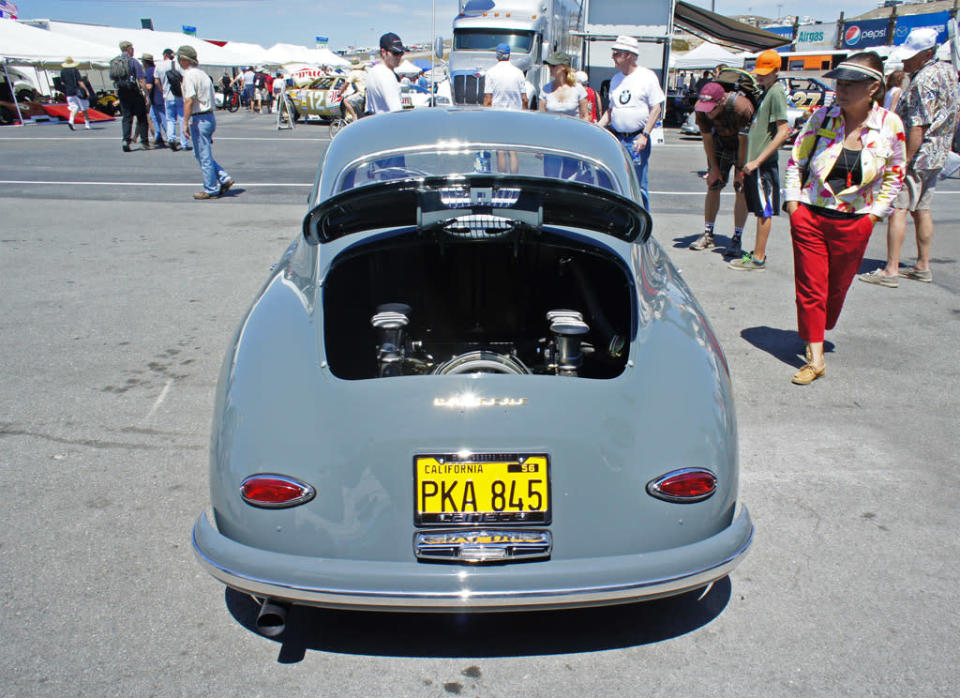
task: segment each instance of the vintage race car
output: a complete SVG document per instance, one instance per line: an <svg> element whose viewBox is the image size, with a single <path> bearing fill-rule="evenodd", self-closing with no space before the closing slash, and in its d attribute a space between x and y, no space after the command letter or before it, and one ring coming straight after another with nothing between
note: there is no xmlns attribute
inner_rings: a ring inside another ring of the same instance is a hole
<svg viewBox="0 0 960 698"><path fill-rule="evenodd" d="M626 152L610 134L586 122L546 113L434 108L371 116L354 123L331 142L322 159L303 226L245 315L226 354L216 392L210 454L211 510L200 515L191 534L196 556L214 577L262 604L257 626L266 636L280 634L291 605L398 611L505 611L601 605L664 597L705 587L729 574L747 552L754 531L747 509L739 503L737 429L728 365L714 333L684 281L651 234L651 217L638 203L639 185Z"/></svg>
<svg viewBox="0 0 960 698"><path fill-rule="evenodd" d="M836 97L836 92L822 81L812 77L780 76L779 81L795 106L811 112L824 106L832 105Z"/></svg>
<svg viewBox="0 0 960 698"><path fill-rule="evenodd" d="M315 79L304 87L300 88L289 88L286 93L293 106L295 119L302 119L306 120L311 118L326 119L336 118L340 116L340 107L347 81L344 76L326 76Z"/></svg>

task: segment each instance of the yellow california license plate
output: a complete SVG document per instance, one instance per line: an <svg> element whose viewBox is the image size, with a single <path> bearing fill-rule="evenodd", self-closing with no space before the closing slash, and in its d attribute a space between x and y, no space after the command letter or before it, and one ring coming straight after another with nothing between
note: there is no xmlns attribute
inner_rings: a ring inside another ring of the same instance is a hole
<svg viewBox="0 0 960 698"><path fill-rule="evenodd" d="M465 457L454 454L427 454L414 456L415 504L415 525L481 524L499 523L550 524L549 458L547 454L471 454Z"/></svg>

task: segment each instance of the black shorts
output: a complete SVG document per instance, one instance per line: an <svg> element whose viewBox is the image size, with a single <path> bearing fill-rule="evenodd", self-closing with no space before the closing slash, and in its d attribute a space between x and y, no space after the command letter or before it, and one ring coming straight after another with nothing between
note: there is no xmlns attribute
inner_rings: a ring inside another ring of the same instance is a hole
<svg viewBox="0 0 960 698"><path fill-rule="evenodd" d="M737 149L731 149L716 145L715 148L715 155L720 172L720 179L713 183L709 188L711 190L719 190L725 187L728 181L731 168L735 167L737 158Z"/></svg>
<svg viewBox="0 0 960 698"><path fill-rule="evenodd" d="M744 191L748 211L761 218L767 218L779 215L780 203L780 188L778 162L775 156L761 165L757 171L744 175Z"/></svg>

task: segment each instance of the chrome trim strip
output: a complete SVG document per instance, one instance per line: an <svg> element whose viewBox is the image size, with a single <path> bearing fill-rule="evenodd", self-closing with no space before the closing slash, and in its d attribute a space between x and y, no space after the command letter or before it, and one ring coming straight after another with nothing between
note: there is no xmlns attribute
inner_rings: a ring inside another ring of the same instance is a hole
<svg viewBox="0 0 960 698"><path fill-rule="evenodd" d="M623 603L672 595L698 588L727 576L740 562L752 542L754 527L750 523L750 533L744 544L730 556L714 565L672 577L625 584L595 587L516 591L474 592L467 590L438 593L394 590L368 591L300 587L244 575L228 569L209 558L200 550L197 539L197 522L192 531L193 548L199 562L214 577L229 587L255 596L276 598L300 604L332 608L344 608L422 612L426 611L451 612L466 610L484 611L558 608Z"/></svg>
<svg viewBox="0 0 960 698"><path fill-rule="evenodd" d="M492 529L466 530L420 531L414 535L414 550L416 557L422 561L457 561L474 564L489 562L505 562L549 558L552 547L551 532L542 530Z"/></svg>

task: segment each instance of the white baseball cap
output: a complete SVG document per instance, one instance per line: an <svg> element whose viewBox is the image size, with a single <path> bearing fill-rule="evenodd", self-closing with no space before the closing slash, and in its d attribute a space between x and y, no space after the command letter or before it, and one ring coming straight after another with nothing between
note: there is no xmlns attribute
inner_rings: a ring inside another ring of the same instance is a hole
<svg viewBox="0 0 960 698"><path fill-rule="evenodd" d="M633 37L625 35L621 35L617 37L616 41L612 47L612 50L627 51L639 56L639 41Z"/></svg>
<svg viewBox="0 0 960 698"><path fill-rule="evenodd" d="M579 82L583 84L587 84L589 80L587 72L581 70L575 73L575 79Z"/></svg>
<svg viewBox="0 0 960 698"><path fill-rule="evenodd" d="M890 54L890 59L903 61L911 58L923 51L929 49L936 48L938 35L938 31L931 27L919 27L912 30L903 44L895 48Z"/></svg>

